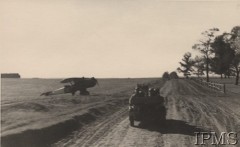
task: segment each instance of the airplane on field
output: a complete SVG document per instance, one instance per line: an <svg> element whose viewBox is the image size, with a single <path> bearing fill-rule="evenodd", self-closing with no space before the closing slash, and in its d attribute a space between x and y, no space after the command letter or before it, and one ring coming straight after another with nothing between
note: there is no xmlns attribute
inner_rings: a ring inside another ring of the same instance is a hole
<svg viewBox="0 0 240 147"><path fill-rule="evenodd" d="M43 95L45 96L56 95L61 94L70 93L74 96L77 91L80 91L80 95L87 95L91 94L87 91L87 88L90 88L95 86L99 82L94 77L90 78L84 78L86 77L79 78L76 77L72 78L68 78L61 81L60 83L69 83L69 85L65 85L65 86L60 88L53 91L50 91L42 93L41 96Z"/></svg>

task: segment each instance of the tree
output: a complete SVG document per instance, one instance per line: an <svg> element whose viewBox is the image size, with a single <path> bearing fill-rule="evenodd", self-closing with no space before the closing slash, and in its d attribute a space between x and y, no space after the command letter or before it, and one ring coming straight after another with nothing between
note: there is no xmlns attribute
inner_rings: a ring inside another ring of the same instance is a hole
<svg viewBox="0 0 240 147"><path fill-rule="evenodd" d="M234 28L232 29L230 34L231 36L229 40L230 44L231 42L231 47L235 53L235 55L232 62L232 66L236 74L235 86L236 84L237 86L239 82L240 66L240 26L234 26L236 27L232 27Z"/></svg>
<svg viewBox="0 0 240 147"><path fill-rule="evenodd" d="M236 54L234 58L232 63L234 70L236 74L235 86L236 85L240 84L239 83L239 79L240 69L240 54Z"/></svg>
<svg viewBox="0 0 240 147"><path fill-rule="evenodd" d="M236 54L240 54L240 26L235 26L231 31L231 36L230 40L231 44L231 47L235 50Z"/></svg>
<svg viewBox="0 0 240 147"><path fill-rule="evenodd" d="M169 80L170 78L169 73L168 72L164 72L162 76L163 79L165 80Z"/></svg>
<svg viewBox="0 0 240 147"><path fill-rule="evenodd" d="M200 51L200 52L203 56L205 60L206 73L207 81L208 83L209 81L209 66L210 60L209 60L213 52L212 49L211 45L214 40L215 36L214 38L215 31L216 32L220 30L217 28L213 28L206 31L202 32L202 34L204 37L203 39L198 42L200 43L194 44L192 48L196 50Z"/></svg>
<svg viewBox="0 0 240 147"><path fill-rule="evenodd" d="M204 66L204 62L203 58L202 58L198 56L196 56L194 60L194 67L195 71L194 69L195 72L193 73L199 77L203 75L204 75L204 71L205 67Z"/></svg>
<svg viewBox="0 0 240 147"><path fill-rule="evenodd" d="M178 79L179 78L176 72L174 71L169 74L171 80L172 79Z"/></svg>
<svg viewBox="0 0 240 147"><path fill-rule="evenodd" d="M211 67L211 71L215 72L216 74L220 74L222 79L222 74L224 74L230 76L231 71L230 68L232 61L232 60L234 56L234 52L231 48L231 47L230 43L225 40L227 33L223 33L223 34L216 37L214 41L211 45L212 48L214 53L215 53L213 58L211 59L210 63Z"/></svg>
<svg viewBox="0 0 240 147"><path fill-rule="evenodd" d="M194 64L194 62L191 58L191 54L192 53L188 52L186 53L185 53L182 60L184 62L179 62L179 63L181 67L177 68L178 71L184 74L184 75L187 79L189 75L191 75L190 71L191 73L193 70L193 68L192 68Z"/></svg>

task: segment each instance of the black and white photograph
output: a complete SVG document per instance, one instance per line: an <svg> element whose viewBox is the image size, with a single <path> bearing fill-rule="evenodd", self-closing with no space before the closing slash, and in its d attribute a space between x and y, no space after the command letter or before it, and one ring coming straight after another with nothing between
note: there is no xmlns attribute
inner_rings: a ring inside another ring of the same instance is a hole
<svg viewBox="0 0 240 147"><path fill-rule="evenodd" d="M1 74L0 129L0 147L6 147L204 147L240 147L240 4L240 0L0 0L0 70Z"/></svg>

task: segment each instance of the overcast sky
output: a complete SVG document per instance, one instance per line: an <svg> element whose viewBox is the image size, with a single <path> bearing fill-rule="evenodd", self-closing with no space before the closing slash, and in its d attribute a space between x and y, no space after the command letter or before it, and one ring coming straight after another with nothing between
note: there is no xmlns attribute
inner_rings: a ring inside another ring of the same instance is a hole
<svg viewBox="0 0 240 147"><path fill-rule="evenodd" d="M184 53L188 51L193 52L191 46L201 38L201 32L213 27L218 27L222 32L226 31L229 32L235 26L240 25L240 1L199 1L195 2L187 1L133 0L0 0L0 67L2 73L17 72L26 78L34 77L51 78L84 76L89 77L94 76L99 78L104 77L160 77L164 71L175 71Z"/></svg>

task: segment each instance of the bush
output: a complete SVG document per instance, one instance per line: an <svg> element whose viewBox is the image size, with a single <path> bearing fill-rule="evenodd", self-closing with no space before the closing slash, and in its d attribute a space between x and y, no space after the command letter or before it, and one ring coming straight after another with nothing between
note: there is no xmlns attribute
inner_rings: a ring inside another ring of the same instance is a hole
<svg viewBox="0 0 240 147"><path fill-rule="evenodd" d="M171 79L170 78L169 73L168 72L164 72L162 76L162 79L167 80Z"/></svg>
<svg viewBox="0 0 240 147"><path fill-rule="evenodd" d="M172 79L178 79L179 78L176 72L174 71L175 72L171 72L169 76L171 80Z"/></svg>

